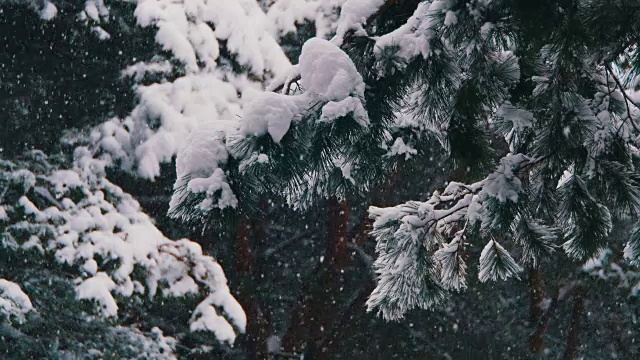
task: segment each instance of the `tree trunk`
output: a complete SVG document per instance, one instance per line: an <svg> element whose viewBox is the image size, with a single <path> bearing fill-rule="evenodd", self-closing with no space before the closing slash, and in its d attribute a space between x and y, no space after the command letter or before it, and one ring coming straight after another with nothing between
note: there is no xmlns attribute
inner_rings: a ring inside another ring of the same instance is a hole
<svg viewBox="0 0 640 360"><path fill-rule="evenodd" d="M254 256L251 242L252 230L252 226L250 220L244 216L238 220L236 231L236 246L235 263L236 271L241 275L250 275L254 268L255 259Z"/></svg>
<svg viewBox="0 0 640 360"><path fill-rule="evenodd" d="M348 234L347 234L350 210L348 203L346 201L340 202L335 198L330 198L328 206L329 217L328 222L328 245L325 254L325 259L327 259L330 270L336 271L344 268L349 263L349 253L347 248Z"/></svg>
<svg viewBox="0 0 640 360"><path fill-rule="evenodd" d="M569 332L567 338L567 343L563 358L565 360L572 360L577 359L579 353L582 317L584 313L585 307L584 291L580 288L576 288L574 296L574 301Z"/></svg>
<svg viewBox="0 0 640 360"><path fill-rule="evenodd" d="M255 248L263 242L265 237L263 219L259 219L252 221L243 216L238 222L236 233L236 246L235 267L239 277L236 297L242 306L247 316L247 325L246 332L238 341L239 345L243 348L248 359L268 359L267 340L271 333L271 320L269 314L264 309L257 290L260 277L258 273L260 269L259 262L255 255L260 253L260 249Z"/></svg>
<svg viewBox="0 0 640 360"><path fill-rule="evenodd" d="M319 360L329 360L333 358L333 352L329 350L337 344L354 329L358 329L360 324L365 320L365 304L369 296L375 287L375 283L371 281L362 286L354 299L339 316L335 324L322 340L319 347L325 351L316 353L314 359Z"/></svg>
<svg viewBox="0 0 640 360"><path fill-rule="evenodd" d="M348 237L347 232L349 213L349 207L346 201L341 203L337 199L331 198L328 205L328 239L323 262L318 269L317 276L306 284L298 301L298 306L293 312L289 327L282 340L282 351L289 353L305 353L305 358L310 359L316 358L314 354L325 352L327 350L318 347L319 343L329 329L336 320L336 310L338 298L343 290L343 270L349 263L349 250L347 246Z"/></svg>
<svg viewBox="0 0 640 360"><path fill-rule="evenodd" d="M532 354L540 354L543 348L544 342L543 336L546 331L550 317L551 316L545 316L545 310L542 306L546 297L546 294L544 290L544 283L539 269L533 268L529 268L528 273L528 284L530 297L529 320L530 324L536 329L529 339L529 349Z"/></svg>

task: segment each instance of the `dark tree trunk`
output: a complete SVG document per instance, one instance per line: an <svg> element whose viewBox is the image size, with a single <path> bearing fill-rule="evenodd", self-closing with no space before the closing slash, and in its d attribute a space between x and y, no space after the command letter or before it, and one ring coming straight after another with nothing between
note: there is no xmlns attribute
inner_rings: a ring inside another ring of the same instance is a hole
<svg viewBox="0 0 640 360"><path fill-rule="evenodd" d="M567 338L567 343L563 358L565 360L573 360L578 358L580 343L580 338L582 327L582 319L585 309L585 305L584 290L580 288L576 288L574 296L574 301L569 332Z"/></svg>
<svg viewBox="0 0 640 360"><path fill-rule="evenodd" d="M332 359L335 352L329 350L337 345L343 339L355 328L359 328L358 324L364 322L365 308L365 304L369 296L375 287L375 283L371 281L364 284L353 300L340 315L336 323L321 342L320 348L326 350L323 352L318 352L314 358L316 360L328 360Z"/></svg>
<svg viewBox="0 0 640 360"><path fill-rule="evenodd" d="M282 340L282 348L285 353L305 353L305 358L310 359L316 358L317 354L324 353L327 349L318 347L319 343L336 320L337 307L339 307L338 298L343 290L344 274L342 270L349 264L349 250L347 246L348 237L347 233L349 214L349 205L345 202L339 202L336 198L331 198L328 205L328 235L324 261L317 271L317 276L307 283L299 300L297 308L293 312L289 327Z"/></svg>
<svg viewBox="0 0 640 360"><path fill-rule="evenodd" d="M267 340L271 333L271 318L263 305L258 293L261 265L255 254L259 254L266 236L264 229L264 219L259 217L253 221L243 216L238 222L236 233L236 245L235 266L239 279L236 296L245 311L247 318L247 327L246 332L239 340L239 345L243 348L248 359L267 359L268 355Z"/></svg>
<svg viewBox="0 0 640 360"><path fill-rule="evenodd" d="M328 222L328 245L325 253L325 257L328 261L328 266L331 271L338 271L346 266L349 261L349 253L347 248L348 234L347 234L350 210L348 203L346 201L340 202L335 198L330 198L328 206L329 217Z"/></svg>
<svg viewBox="0 0 640 360"><path fill-rule="evenodd" d="M544 288L544 283L539 269L533 268L529 268L528 273L528 283L530 299L529 316L529 323L536 329L529 339L529 349L532 354L540 354L543 348L544 342L544 335L548 326L550 316L544 316L553 309L547 309L547 312L543 307L543 305L546 295Z"/></svg>

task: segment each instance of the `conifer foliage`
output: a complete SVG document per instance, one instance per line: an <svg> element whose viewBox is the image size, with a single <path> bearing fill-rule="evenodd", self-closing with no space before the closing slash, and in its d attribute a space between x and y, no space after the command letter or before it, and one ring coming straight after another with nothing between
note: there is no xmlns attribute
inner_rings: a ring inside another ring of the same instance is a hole
<svg viewBox="0 0 640 360"><path fill-rule="evenodd" d="M506 0L363 1L348 0L342 8L334 39L329 42L311 38L304 46L299 62L287 76L274 80L269 88L281 93L265 93L244 109L240 131L217 140L225 143L232 158L216 170L184 182L177 188L174 214L185 219L201 218L218 219L221 213L252 209L259 195L283 193L291 205L303 209L319 199L334 197L344 199L365 194L393 172L402 154L421 156L416 148L434 138L463 175L462 181L450 181L425 201L412 201L393 207L369 209L376 241L378 285L369 298L368 307L388 319L398 319L414 307L429 309L442 304L450 291L465 289L469 259L476 258L480 282L521 277L522 266L538 267L554 253L565 252L564 262L585 261L606 248L614 221L636 217L640 208L640 179L638 169L639 104L632 95L640 69L637 47L639 5L633 1L572 0L539 2ZM630 235L624 256L637 262L637 233Z"/></svg>
<svg viewBox="0 0 640 360"><path fill-rule="evenodd" d="M0 247L0 317L3 341L0 351L12 353L17 357L41 357L66 353L80 355L93 351L93 357L114 353L119 338L140 353L121 356L136 358L172 358L176 352L177 338L163 335L162 307L158 305L165 302L193 307L190 311L181 311L175 320L185 322L173 327L180 329L179 333L200 332L211 334L220 342L233 343L237 334L245 330L246 320L243 310L230 293L222 267L212 258L204 254L199 244L185 239L174 241L164 237L134 199L104 177L104 162L92 159L88 150L80 148L76 152L75 166L70 170L59 167L65 164L61 159L49 158L41 152L34 151L15 161L0 160ZM44 334L39 333L57 322L64 333ZM88 335L74 329L79 325L94 329ZM30 344L49 345L50 350L30 349ZM39 324L47 324L43 330Z"/></svg>

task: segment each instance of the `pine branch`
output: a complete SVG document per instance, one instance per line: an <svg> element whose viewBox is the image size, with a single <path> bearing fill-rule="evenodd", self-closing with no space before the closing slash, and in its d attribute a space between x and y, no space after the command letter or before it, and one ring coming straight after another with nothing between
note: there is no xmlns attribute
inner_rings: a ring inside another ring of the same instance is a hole
<svg viewBox="0 0 640 360"><path fill-rule="evenodd" d="M624 98L627 112L627 117L623 122L621 126L628 120L629 120L631 124L636 131L640 133L640 130L635 123L633 119L629 103L633 104L637 109L640 109L640 105L635 102L629 97L620 81L614 73L610 65L605 63L606 72L611 75Z"/></svg>

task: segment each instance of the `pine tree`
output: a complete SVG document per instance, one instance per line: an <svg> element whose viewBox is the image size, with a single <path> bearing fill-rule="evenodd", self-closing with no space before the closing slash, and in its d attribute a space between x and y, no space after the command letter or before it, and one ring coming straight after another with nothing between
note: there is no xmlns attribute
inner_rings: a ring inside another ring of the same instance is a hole
<svg viewBox="0 0 640 360"><path fill-rule="evenodd" d="M0 317L3 341L1 353L15 357L76 356L103 357L118 353L121 358L172 358L200 353L229 352L230 348L218 343L233 343L237 335L245 330L246 318L240 306L229 292L224 274L215 260L203 253L200 245L188 240L172 241L163 236L131 196L105 178L106 167L116 165L117 155L136 149L119 147L121 142L130 146L128 130L145 131L111 119L87 135L84 128L103 121L108 116L125 116L133 107L131 84L145 85L179 76L187 66L165 54L159 54L151 30L136 25L135 5L129 3L93 1L84 2L0 2L4 29L2 69L8 81L1 83L7 95L2 104L7 113L7 133L3 134L2 146L11 160L1 159L0 182L0 257L3 263ZM48 157L38 150L21 157L15 155L30 147L66 150L67 155ZM234 87L210 75L193 81L205 84L209 79L235 97ZM59 146L60 129L71 131ZM59 61L57 54L71 56L69 61ZM155 137L155 143L160 147L168 145ZM132 64L137 58L150 60Z"/></svg>
<svg viewBox="0 0 640 360"><path fill-rule="evenodd" d="M636 218L640 209L640 190L637 146L639 105L632 95L640 65L636 49L638 5L633 1L570 0L564 1L347 1L342 8L334 39L329 42L313 38L304 44L298 65L284 78L276 78L268 88L278 92L261 94L244 109L239 132L218 139L232 156L204 174L195 174L177 187L173 214L187 220L204 219L210 227L238 213L252 213L260 196L275 198L283 195L285 202L303 211L323 199L361 199L395 172L405 154L420 160L438 145L455 170L445 187L435 190L426 200L412 201L393 207L371 207L368 212L374 221L372 233L376 240L378 285L368 300L369 309L388 319L401 319L410 308L435 309L444 306L451 293L465 288L469 260L479 261L477 272L480 282L521 278L523 267L535 270L545 264L574 269L620 239L609 237L615 225ZM625 262L637 262L637 231L626 235ZM576 322L584 309L581 291L574 290ZM565 355L576 356L576 334L571 333Z"/></svg>

